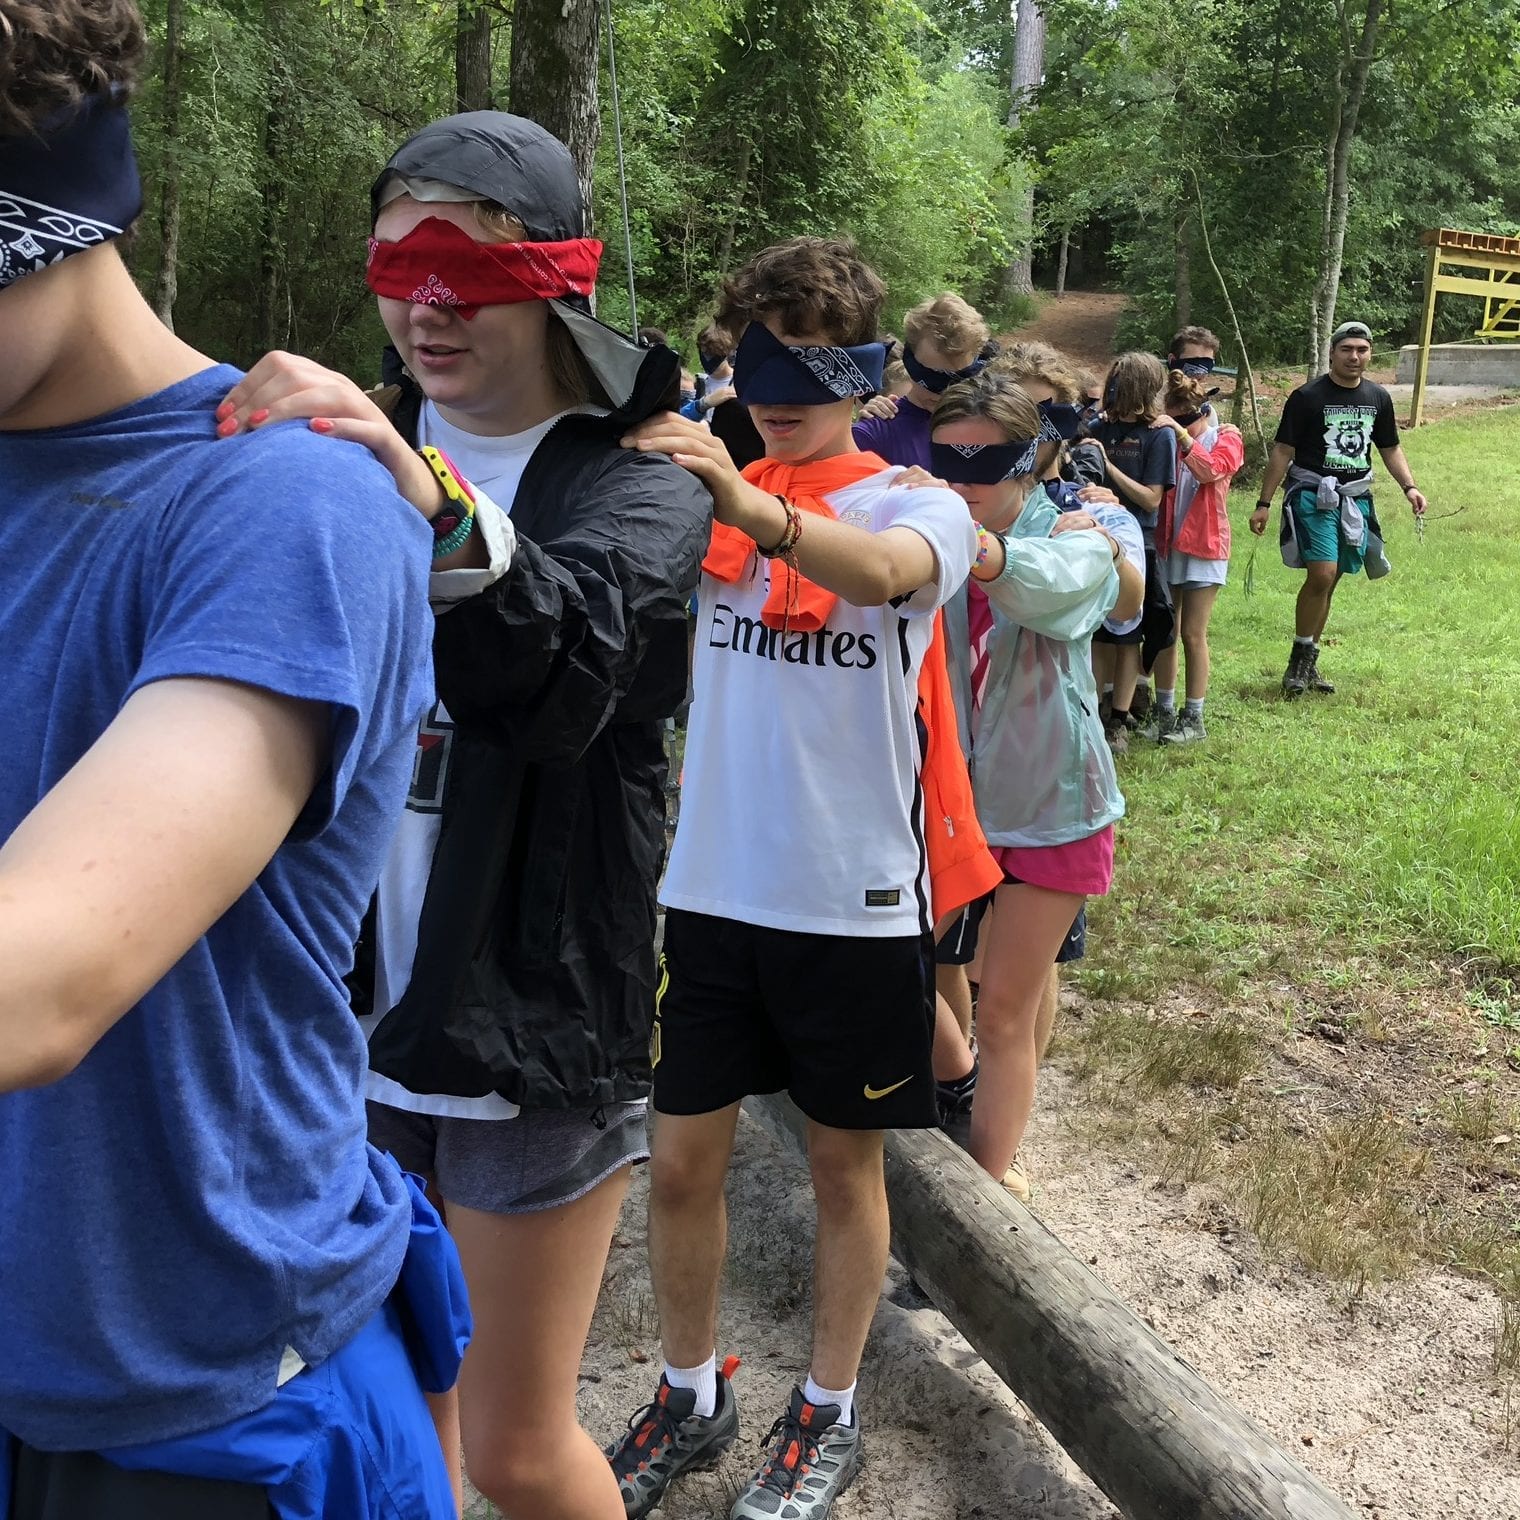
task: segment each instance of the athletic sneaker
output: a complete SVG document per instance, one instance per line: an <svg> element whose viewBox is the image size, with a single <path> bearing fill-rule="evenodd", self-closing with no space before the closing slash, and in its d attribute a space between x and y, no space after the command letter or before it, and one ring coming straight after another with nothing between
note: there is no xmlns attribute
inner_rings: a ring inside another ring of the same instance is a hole
<svg viewBox="0 0 1520 1520"><path fill-rule="evenodd" d="M964 1077L953 1081L936 1082L936 1092L940 1128L947 1130L969 1119L979 1074L979 1061L975 1056L972 1070Z"/></svg>
<svg viewBox="0 0 1520 1520"><path fill-rule="evenodd" d="M849 1426L838 1424L839 1405L809 1405L800 1388L794 1388L787 1412L775 1422L769 1436L770 1450L767 1458L730 1510L730 1520L825 1520L835 1500L851 1482L859 1469L861 1444L858 1408Z"/></svg>
<svg viewBox="0 0 1520 1520"><path fill-rule="evenodd" d="M1317 644L1312 650L1308 665L1307 680L1309 689L1315 692L1326 694L1334 694L1336 687L1321 675L1318 665L1318 658L1319 650Z"/></svg>
<svg viewBox="0 0 1520 1520"><path fill-rule="evenodd" d="M1169 738L1178 726L1179 716L1175 708L1163 708L1158 704L1154 704L1148 718L1137 731L1137 737L1149 742L1160 743L1168 742Z"/></svg>
<svg viewBox="0 0 1520 1520"><path fill-rule="evenodd" d="M1196 714L1184 712L1161 741L1173 745L1183 745L1201 742L1206 738L1206 731L1201 713Z"/></svg>
<svg viewBox="0 0 1520 1520"><path fill-rule="evenodd" d="M739 1429L739 1416L730 1380L740 1361L732 1356L726 1359L717 1378L717 1400L714 1416L706 1418L694 1415L695 1390L672 1387L662 1373L656 1399L636 1412L628 1422L628 1433L605 1453L616 1477L629 1520L640 1520L661 1502L670 1483L685 1472L712 1467L735 1440Z"/></svg>
<svg viewBox="0 0 1520 1520"><path fill-rule="evenodd" d="M1007 1170L1002 1180L1003 1188L1026 1204L1031 1201L1031 1187L1026 1170L1020 1158L1016 1155Z"/></svg>
<svg viewBox="0 0 1520 1520"><path fill-rule="evenodd" d="M1301 644L1295 641L1281 686L1285 697L1292 699L1302 695L1308 688L1310 670L1315 651L1313 646Z"/></svg>

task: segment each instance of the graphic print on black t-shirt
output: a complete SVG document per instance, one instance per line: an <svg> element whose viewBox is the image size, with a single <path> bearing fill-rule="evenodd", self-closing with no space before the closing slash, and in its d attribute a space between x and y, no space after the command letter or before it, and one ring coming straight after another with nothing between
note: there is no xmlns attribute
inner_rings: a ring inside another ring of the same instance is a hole
<svg viewBox="0 0 1520 1520"><path fill-rule="evenodd" d="M1132 422L1108 421L1100 423L1092 429L1092 436L1102 445L1110 463L1131 480L1143 486L1160 486L1165 490L1175 485L1175 446L1170 429L1154 429L1146 422L1137 420ZM1158 515L1156 509L1148 509L1131 499L1118 484L1110 478L1106 481L1144 528L1154 528Z"/></svg>
<svg viewBox="0 0 1520 1520"><path fill-rule="evenodd" d="M1371 468L1373 447L1390 448L1398 444L1398 431L1391 398L1383 387L1365 380L1353 388L1337 386L1327 374L1294 390L1285 404L1276 440L1294 447L1295 463L1317 474L1329 474L1346 481L1365 475Z"/></svg>
<svg viewBox="0 0 1520 1520"><path fill-rule="evenodd" d="M455 726L441 702L434 705L419 728L412 779L405 805L409 811L435 814L441 812L448 766L452 750Z"/></svg>

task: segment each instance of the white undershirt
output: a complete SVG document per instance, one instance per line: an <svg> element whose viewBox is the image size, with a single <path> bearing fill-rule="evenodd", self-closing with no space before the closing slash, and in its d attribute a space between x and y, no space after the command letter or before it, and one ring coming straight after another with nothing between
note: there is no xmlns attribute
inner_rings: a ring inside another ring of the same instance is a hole
<svg viewBox="0 0 1520 1520"><path fill-rule="evenodd" d="M389 847L376 894L376 970L373 1014L359 1020L368 1038L400 1000L410 982L417 945L419 919L441 827L441 810L454 737L454 724L440 700L420 725L413 777L404 812ZM418 443L442 449L478 493L477 522L491 558L489 568L436 572L429 590L436 615L445 615L453 603L479 593L506 573L517 540L509 518L522 477L537 446L566 412L559 413L530 429L515 435L488 437L468 433L443 419L428 401L419 418ZM370 1071L367 1076L366 1097L393 1107L443 1117L490 1119L515 1118L519 1107L495 1093L477 1097L414 1093L392 1079Z"/></svg>

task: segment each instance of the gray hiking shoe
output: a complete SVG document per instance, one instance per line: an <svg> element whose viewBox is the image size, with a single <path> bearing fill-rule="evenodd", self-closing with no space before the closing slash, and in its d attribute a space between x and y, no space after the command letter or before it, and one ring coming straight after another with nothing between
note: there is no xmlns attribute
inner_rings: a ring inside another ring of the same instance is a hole
<svg viewBox="0 0 1520 1520"><path fill-rule="evenodd" d="M835 1499L845 1490L860 1468L861 1448L858 1409L850 1426L838 1425L839 1405L810 1405L799 1388L793 1389L787 1412L776 1421L769 1436L769 1456L731 1508L729 1520L825 1520Z"/></svg>
<svg viewBox="0 0 1520 1520"><path fill-rule="evenodd" d="M1179 717L1175 708L1163 708L1158 704L1154 704L1149 717L1136 732L1136 737L1149 742L1160 743L1169 742L1170 737L1178 726Z"/></svg>
<svg viewBox="0 0 1520 1520"><path fill-rule="evenodd" d="M1313 646L1294 642L1282 683L1284 696L1291 699L1301 696L1308 688L1310 668L1314 653Z"/></svg>
<svg viewBox="0 0 1520 1520"><path fill-rule="evenodd" d="M1308 663L1306 675L1309 690L1319 693L1328 694L1334 694L1336 687L1321 675L1318 665L1319 650L1317 644L1312 650Z"/></svg>
<svg viewBox="0 0 1520 1520"><path fill-rule="evenodd" d="M1184 712L1162 742L1172 745L1183 745L1201 742L1207 737L1202 715Z"/></svg>
<svg viewBox="0 0 1520 1520"><path fill-rule="evenodd" d="M684 1473L713 1466L738 1437L739 1415L730 1380L739 1363L737 1357L726 1358L718 1376L716 1410L710 1419L694 1415L695 1391L672 1387L662 1375L655 1399L630 1417L627 1434L605 1452L617 1480L628 1520L639 1520L660 1504L670 1483Z"/></svg>

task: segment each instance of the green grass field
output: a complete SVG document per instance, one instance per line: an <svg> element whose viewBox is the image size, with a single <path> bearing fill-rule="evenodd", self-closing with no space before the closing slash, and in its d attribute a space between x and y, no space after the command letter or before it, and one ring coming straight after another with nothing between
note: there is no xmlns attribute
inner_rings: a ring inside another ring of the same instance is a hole
<svg viewBox="0 0 1520 1520"><path fill-rule="evenodd" d="M1127 978L1126 991L1152 991L1178 977L1231 987L1265 963L1293 966L1348 949L1395 959L1463 958L1494 988L1520 970L1520 516L1520 407L1427 425L1407 438L1407 453L1432 508L1422 543L1393 483L1382 477L1380 509L1395 573L1377 583L1349 577L1337 593L1320 661L1338 694L1285 703L1279 695L1301 575L1281 565L1273 527L1256 554L1253 594L1243 591L1245 563L1257 541L1237 525L1231 583L1220 595L1212 624L1213 675L1206 745L1180 750L1136 744L1120 767L1130 813L1120 832L1120 868L1113 897L1099 911L1100 933L1089 979ZM1234 522L1242 526L1256 496L1251 488L1232 496Z"/></svg>
<svg viewBox="0 0 1520 1520"><path fill-rule="evenodd" d="M1254 484L1233 496L1234 566L1214 611L1207 743L1182 749L1134 743L1119 769L1128 804L1113 894L1093 907L1089 955L1074 979L1087 1001L1055 1052L1091 1082L1092 1122L1111 1144L1147 1153L1163 1177L1217 1181L1261 1241L1359 1290L1367 1283L1431 1260L1489 1278L1509 1304L1495 1341L1496 1372L1520 1376L1520 1159L1520 955L1520 406L1502 406L1444 419L1405 436L1407 454L1432 507L1422 543L1396 488L1381 472L1380 511L1394 574L1341 582L1320 660L1339 692L1287 703L1280 694L1301 574L1282 567L1273 526L1256 555L1253 594L1244 591Z"/></svg>

